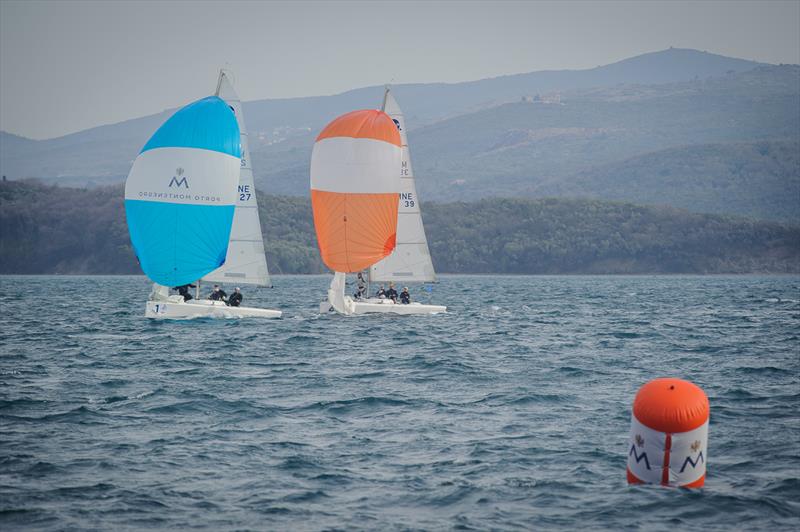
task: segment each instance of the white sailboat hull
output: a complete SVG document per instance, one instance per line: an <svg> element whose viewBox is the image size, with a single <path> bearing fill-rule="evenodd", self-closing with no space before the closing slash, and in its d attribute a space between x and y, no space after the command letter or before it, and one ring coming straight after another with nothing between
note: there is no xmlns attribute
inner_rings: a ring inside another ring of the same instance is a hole
<svg viewBox="0 0 800 532"><path fill-rule="evenodd" d="M182 296L171 296L168 300L146 301L145 317L152 319L184 319L207 318L279 318L283 315L281 311L242 306L238 307L227 306L223 301L197 300L183 301Z"/></svg>
<svg viewBox="0 0 800 532"><path fill-rule="evenodd" d="M350 296L344 295L345 277L343 273L337 271L328 291L328 299L320 304L320 312L325 313L331 310L346 316L376 313L404 315L416 315L446 313L446 306L424 304L413 302L409 304L396 303L390 299L369 298L365 299L355 299Z"/></svg>
<svg viewBox="0 0 800 532"><path fill-rule="evenodd" d="M404 315L431 314L446 313L447 306L425 304L414 302L407 304L395 303L391 300L382 299L358 300L353 300L347 295L345 299L351 299L354 314L385 313Z"/></svg>
<svg viewBox="0 0 800 532"><path fill-rule="evenodd" d="M320 304L320 313L326 313L333 310L342 315L359 315L377 313L405 315L430 315L448 312L446 306L424 304L413 302L409 304L394 303L390 300L353 300L350 296L345 296L344 301L344 306L341 310L334 307L330 300L324 301Z"/></svg>

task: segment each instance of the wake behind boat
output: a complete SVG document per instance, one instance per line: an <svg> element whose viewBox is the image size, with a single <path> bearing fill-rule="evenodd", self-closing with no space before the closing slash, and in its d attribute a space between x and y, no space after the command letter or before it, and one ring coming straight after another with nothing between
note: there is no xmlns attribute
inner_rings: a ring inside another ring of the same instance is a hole
<svg viewBox="0 0 800 532"><path fill-rule="evenodd" d="M144 272L155 284L146 305L145 316L149 318L188 319L201 317L224 318L242 318L246 317L279 318L283 314L276 310L229 305L224 301L200 300L201 281L224 281L261 286L270 286L260 227L246 132L239 100L223 70L220 75L216 94L182 108L160 127L140 152L126 181L126 213L133 248ZM181 287L187 295L169 295L170 286ZM196 299L191 299L186 288L196 282Z"/></svg>

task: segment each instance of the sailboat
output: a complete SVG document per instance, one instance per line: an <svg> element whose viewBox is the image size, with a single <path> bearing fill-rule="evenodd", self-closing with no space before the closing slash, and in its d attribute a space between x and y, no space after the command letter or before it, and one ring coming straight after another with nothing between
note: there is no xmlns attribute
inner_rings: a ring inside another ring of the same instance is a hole
<svg viewBox="0 0 800 532"><path fill-rule="evenodd" d="M368 275L368 284L373 283L432 283L437 281L429 249L421 215L420 205L416 190L414 173L412 168L403 113L393 95L389 86L386 86L381 110L390 116L399 131L401 142L400 189L396 248L390 255L369 268ZM442 312L434 305L435 311Z"/></svg>
<svg viewBox="0 0 800 532"><path fill-rule="evenodd" d="M225 301L200 300L200 281L234 281L239 284L270 285L264 254L245 128L241 112L241 104L224 71L220 75L216 95L199 100L180 109L159 128L141 150L126 180L125 207L132 245L143 271L155 284L146 305L145 316L149 318L185 319L202 317L233 318L253 317L278 318L283 314L276 310L239 306L228 306ZM169 287L185 286L196 282L196 298L185 301L183 295L170 295Z"/></svg>
<svg viewBox="0 0 800 532"><path fill-rule="evenodd" d="M446 307L416 303L399 304L389 299L361 300L345 294L346 274L359 272L376 264L391 254L396 246L401 185L402 140L399 130L390 116L379 110L361 110L348 113L335 119L324 128L317 138L312 152L310 186L315 228L322 261L335 273L326 300L320 307L321 312L332 309L345 316L372 313L415 314L427 314L447 311Z"/></svg>

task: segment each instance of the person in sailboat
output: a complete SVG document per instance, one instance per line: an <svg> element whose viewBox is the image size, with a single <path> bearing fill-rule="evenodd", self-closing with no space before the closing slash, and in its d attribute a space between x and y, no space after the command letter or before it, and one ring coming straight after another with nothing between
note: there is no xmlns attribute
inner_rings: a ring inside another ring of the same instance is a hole
<svg viewBox="0 0 800 532"><path fill-rule="evenodd" d="M366 283L363 277L362 273L359 272L357 276L357 284L356 291L354 295L354 299L361 299L366 292L367 288Z"/></svg>
<svg viewBox="0 0 800 532"><path fill-rule="evenodd" d="M386 293L385 286L381 285L378 291L376 292L375 297L376 297L380 299L385 299L386 297Z"/></svg>
<svg viewBox="0 0 800 532"><path fill-rule="evenodd" d="M235 291L228 299L228 306L239 307L243 299L243 296L239 287L235 287Z"/></svg>
<svg viewBox="0 0 800 532"><path fill-rule="evenodd" d="M192 284L188 284L180 286L173 288L183 297L184 301L188 301L194 299L189 290L191 288L195 288L196 286Z"/></svg>
<svg viewBox="0 0 800 532"><path fill-rule="evenodd" d="M399 296L399 297L401 304L410 304L410 295L408 287L404 287L402 291Z"/></svg>
<svg viewBox="0 0 800 532"><path fill-rule="evenodd" d="M227 302L227 293L223 290L217 285L215 284L211 293L207 298L213 301L220 301Z"/></svg>
<svg viewBox="0 0 800 532"><path fill-rule="evenodd" d="M386 298L391 300L396 303L397 301L398 294L395 288L394 289L394 284L395 283L391 282L389 284L389 288L386 292Z"/></svg>

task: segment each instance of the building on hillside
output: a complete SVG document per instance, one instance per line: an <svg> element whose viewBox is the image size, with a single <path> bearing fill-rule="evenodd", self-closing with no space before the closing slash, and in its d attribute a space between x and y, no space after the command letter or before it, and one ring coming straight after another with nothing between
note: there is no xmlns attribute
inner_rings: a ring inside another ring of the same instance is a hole
<svg viewBox="0 0 800 532"><path fill-rule="evenodd" d="M523 95L521 98L521 102L526 103L538 104L551 105L561 105L561 100L560 93L550 93L543 95L537 94L533 96L527 95Z"/></svg>

